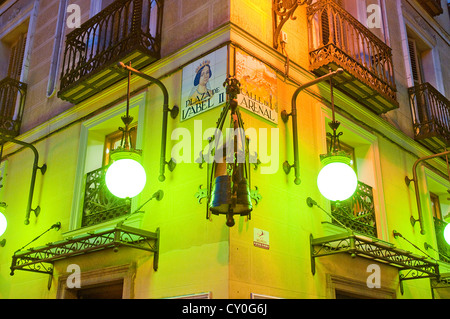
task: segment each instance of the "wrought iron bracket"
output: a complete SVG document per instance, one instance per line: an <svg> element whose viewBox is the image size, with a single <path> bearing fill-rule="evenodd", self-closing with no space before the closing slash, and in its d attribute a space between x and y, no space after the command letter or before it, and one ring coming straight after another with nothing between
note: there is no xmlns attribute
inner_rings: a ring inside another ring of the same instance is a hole
<svg viewBox="0 0 450 319"><path fill-rule="evenodd" d="M273 45L276 50L279 45L279 40L282 28L286 22L290 19L295 20L294 14L298 6L306 4L309 5L312 3L312 0L272 0L273 27Z"/></svg>
<svg viewBox="0 0 450 319"><path fill-rule="evenodd" d="M296 101L298 96L300 92L311 86L319 83L326 80L330 80L335 76L342 74L344 71L340 68L335 71L331 71L327 74L323 76L304 84L297 88L292 97L291 104L291 113L288 115L286 111L282 111L282 119L286 124L290 116L292 119L292 128L293 140L294 162L291 166L287 160L283 164L283 169L287 175L288 175L293 167L295 172L295 177L294 182L297 186L301 184L300 173L299 160L298 137L298 131L297 114Z"/></svg>
<svg viewBox="0 0 450 319"><path fill-rule="evenodd" d="M42 166L38 166L39 158L39 154L36 148L32 144L24 142L8 136L0 135L0 140L13 143L26 147L33 151L34 155L34 160L30 186L28 202L26 211L26 215L24 223L26 225L30 224L29 218L32 211L36 217L39 215L41 210L39 205L34 209L30 206L32 206L33 196L36 178L37 172L39 169L43 176L47 170L47 165L43 164Z"/></svg>
<svg viewBox="0 0 450 319"><path fill-rule="evenodd" d="M418 212L418 219L415 219L412 215L410 218L411 225L414 227L416 222L418 221L420 225L421 230L420 234L425 235L425 231L423 223L422 210L420 196L419 191L418 180L417 169L418 165L424 161L435 158L443 156L448 156L450 153L450 151L446 151L444 152L423 157L418 159L413 165L412 172L413 170L413 177L411 180L407 175L405 178L405 183L408 187L412 181L414 185L417 206Z"/></svg>
<svg viewBox="0 0 450 319"><path fill-rule="evenodd" d="M172 158L168 161L166 161L166 155L167 133L168 118L169 112L173 120L177 117L179 113L179 106L174 105L172 109L169 108L169 97L167 89L163 83L159 80L129 66L124 64L123 62L119 62L117 65L119 68L135 74L140 77L145 79L150 82L157 85L161 90L163 94L164 99L163 104L163 117L162 130L161 145L160 168L160 174L158 179L162 182L165 181L165 168L167 164L169 169L172 173L176 167L176 163Z"/></svg>
<svg viewBox="0 0 450 319"><path fill-rule="evenodd" d="M157 272L159 260L160 231L158 227L155 233L127 226L121 225L111 229L95 233L91 233L48 244L45 246L35 248L31 248L24 252L16 252L12 258L11 271L10 275L12 276L16 270L22 270L53 275L54 266L54 262L60 260L98 251L112 248L114 252L118 252L120 247L128 247L148 251L154 253L153 264L153 269Z"/></svg>

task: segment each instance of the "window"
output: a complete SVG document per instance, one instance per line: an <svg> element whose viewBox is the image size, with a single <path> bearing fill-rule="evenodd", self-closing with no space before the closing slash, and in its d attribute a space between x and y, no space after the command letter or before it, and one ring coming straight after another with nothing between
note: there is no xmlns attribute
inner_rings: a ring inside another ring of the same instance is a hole
<svg viewBox="0 0 450 319"><path fill-rule="evenodd" d="M122 139L123 134L122 131L118 130L114 132L105 136L105 143L103 155L103 165L101 166L106 166L111 163L110 162L110 152L120 146ZM131 124L131 129L130 135L131 139L131 144L132 146L136 145L136 140L137 124L136 122Z"/></svg>
<svg viewBox="0 0 450 319"><path fill-rule="evenodd" d="M92 228L107 227L116 223L118 218L137 208L136 199L129 202L114 196L106 189L103 177L106 171L106 166L109 162L109 152L116 144L120 143L121 135L117 128L123 126L121 118L126 110L126 101L103 112L97 116L82 123L78 161L70 226L70 231L82 234ZM137 149L142 149L142 136L146 94L143 93L134 97L130 101L130 114L134 119L134 132L132 136L132 141ZM137 213L135 217L129 218L130 224L139 223L143 215Z"/></svg>
<svg viewBox="0 0 450 319"><path fill-rule="evenodd" d="M21 22L18 26L14 26L11 31L7 31L5 36L0 41L0 58L6 63L0 63L0 130L8 135L17 136L20 132L20 127L22 120L23 108L25 103L26 87L25 80L27 76L27 59L28 45L27 41L28 35L28 18L25 22Z"/></svg>
<svg viewBox="0 0 450 319"><path fill-rule="evenodd" d="M122 299L123 295L123 280L120 281L104 284L98 286L88 287L84 287L80 289L76 290L76 299Z"/></svg>
<svg viewBox="0 0 450 319"><path fill-rule="evenodd" d="M423 32L407 25L406 27L407 47L409 59L408 64L411 66L407 75L409 79L408 86L416 86L427 82L440 91L442 91L439 56L437 51L434 47L435 40L427 35L422 35Z"/></svg>
<svg viewBox="0 0 450 319"><path fill-rule="evenodd" d="M432 210L433 216L434 218L442 220L442 216L440 204L439 197L435 194L430 192L430 197Z"/></svg>
<svg viewBox="0 0 450 319"><path fill-rule="evenodd" d="M358 186L356 192L350 199L338 203L330 202L330 210L335 219L329 221L329 223L324 223L325 231L333 233L342 232L342 229L336 227L341 223L359 233L384 240L388 238L382 187L380 158L379 154L377 137L360 127L356 124L336 114L336 118L341 124L338 131L344 133L340 138L341 149L350 154L353 160L353 168L357 174L358 180ZM323 145L320 154L327 153L329 142L325 137L329 129L328 124L331 120L330 109L318 104L323 119L322 132L317 135ZM331 223L335 226L330 227Z"/></svg>
<svg viewBox="0 0 450 319"><path fill-rule="evenodd" d="M389 39L385 9L385 0L362 0L358 1L352 0L334 0L338 5L344 9L365 26L380 39L380 40L389 45ZM325 17L328 12L323 12L322 21L329 21ZM322 27L328 28L328 26L322 25ZM340 23L337 20L336 23Z"/></svg>
<svg viewBox="0 0 450 319"><path fill-rule="evenodd" d="M136 275L136 266L133 262L129 264L91 270L84 270L80 278L80 288L71 288L67 286L67 281L69 274L62 271L58 281L57 299L130 299L134 297L134 279ZM80 269L85 269L84 265L80 265Z"/></svg>
<svg viewBox="0 0 450 319"><path fill-rule="evenodd" d="M351 161L350 166L356 171L357 171L356 166L356 161L355 152L354 148L342 142L339 142L340 148L341 151L345 151L349 156L350 154ZM327 150L331 149L330 148L330 144L331 142L329 137L327 137Z"/></svg>
<svg viewBox="0 0 450 319"><path fill-rule="evenodd" d="M368 288L366 281L363 281L367 278L361 278L361 281L332 274L326 274L327 282L327 298L330 299L395 299L396 297L395 290L383 287L374 289Z"/></svg>
<svg viewBox="0 0 450 319"><path fill-rule="evenodd" d="M116 0L91 0L90 15L92 17L97 14L115 1Z"/></svg>
<svg viewBox="0 0 450 319"><path fill-rule="evenodd" d="M425 221L425 225L429 224L431 228L434 228L435 236L435 242L427 242L433 247L432 251L428 250L430 253L437 252L436 258L450 263L450 247L446 242L443 233L445 227L449 221L447 216L450 212L450 184L448 180L440 176L428 169L425 169L425 176L427 188L426 190L429 194L429 202L424 201L422 204L423 212L424 210L423 218ZM428 211L429 215L424 214Z"/></svg>

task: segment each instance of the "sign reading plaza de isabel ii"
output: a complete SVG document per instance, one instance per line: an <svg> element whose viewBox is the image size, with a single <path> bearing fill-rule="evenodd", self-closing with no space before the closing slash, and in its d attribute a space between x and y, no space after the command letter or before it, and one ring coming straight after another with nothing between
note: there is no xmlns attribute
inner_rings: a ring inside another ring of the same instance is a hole
<svg viewBox="0 0 450 319"><path fill-rule="evenodd" d="M226 79L227 65L227 46L220 49L190 64L183 69L182 90L181 113L180 121L184 121L225 103L226 97L225 88L223 85Z"/></svg>
<svg viewBox="0 0 450 319"><path fill-rule="evenodd" d="M181 121L187 120L225 103L226 96L225 89L223 85L226 79L227 65L227 48L224 47L186 66L183 70L181 112ZM241 94L238 95L238 103L240 107L274 124L278 124L277 78L276 73L262 62L247 54L239 50L236 50L235 67L236 78L240 81L241 87Z"/></svg>

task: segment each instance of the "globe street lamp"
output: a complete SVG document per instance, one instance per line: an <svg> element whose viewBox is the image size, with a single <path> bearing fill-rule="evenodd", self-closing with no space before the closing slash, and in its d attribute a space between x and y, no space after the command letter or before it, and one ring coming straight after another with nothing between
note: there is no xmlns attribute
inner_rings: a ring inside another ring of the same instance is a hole
<svg viewBox="0 0 450 319"><path fill-rule="evenodd" d="M342 201L347 199L352 196L356 189L358 181L355 173L350 164L350 157L343 155L326 155L321 161L324 166L318 174L317 183L319 190L323 196L332 201Z"/></svg>
<svg viewBox="0 0 450 319"><path fill-rule="evenodd" d="M128 85L127 100L126 115L122 117L124 127L119 128L122 132L122 139L119 147L111 151L111 158L113 162L108 168L105 175L105 182L108 189L114 196L121 198L131 198L136 196L142 191L145 186L146 180L146 174L145 170L140 163L142 151L134 149L131 138L131 132L136 128L131 128L130 125L134 119L129 114L130 90L131 71L128 72Z"/></svg>
<svg viewBox="0 0 450 319"><path fill-rule="evenodd" d="M448 245L449 244L450 246L450 223L448 223L446 227L444 229L444 238Z"/></svg>

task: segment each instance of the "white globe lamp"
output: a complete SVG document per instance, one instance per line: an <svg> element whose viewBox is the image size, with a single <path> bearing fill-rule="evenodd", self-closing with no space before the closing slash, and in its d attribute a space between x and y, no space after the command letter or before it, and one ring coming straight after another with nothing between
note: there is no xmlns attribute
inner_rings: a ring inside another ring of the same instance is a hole
<svg viewBox="0 0 450 319"><path fill-rule="evenodd" d="M6 208L6 204L2 202L1 204L0 202L0 236L2 236L5 232L7 228L7 220L4 214L5 208Z"/></svg>
<svg viewBox="0 0 450 319"><path fill-rule="evenodd" d="M132 198L141 193L146 183L146 174L145 170L139 161L140 155L135 152L124 152L122 151L110 156L114 159L114 161L107 170L105 177L106 186L113 195L120 198Z"/></svg>
<svg viewBox="0 0 450 319"><path fill-rule="evenodd" d="M449 244L450 246L450 223L448 223L444 229L444 238L448 245Z"/></svg>
<svg viewBox="0 0 450 319"><path fill-rule="evenodd" d="M318 174L317 183L319 190L323 196L332 201L342 201L347 199L353 195L357 187L358 180L356 174L349 164L350 164L350 158L343 155L330 155L323 157L321 162L324 166Z"/></svg>

